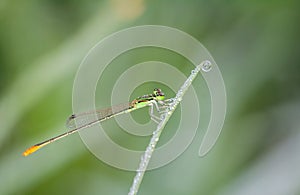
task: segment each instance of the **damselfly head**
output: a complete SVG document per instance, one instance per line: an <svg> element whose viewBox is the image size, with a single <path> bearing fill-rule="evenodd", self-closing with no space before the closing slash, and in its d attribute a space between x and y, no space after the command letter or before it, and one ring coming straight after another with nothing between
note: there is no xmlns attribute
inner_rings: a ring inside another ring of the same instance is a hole
<svg viewBox="0 0 300 195"><path fill-rule="evenodd" d="M162 91L161 89L155 88L153 92L153 93L157 100L164 100L165 96L165 95Z"/></svg>

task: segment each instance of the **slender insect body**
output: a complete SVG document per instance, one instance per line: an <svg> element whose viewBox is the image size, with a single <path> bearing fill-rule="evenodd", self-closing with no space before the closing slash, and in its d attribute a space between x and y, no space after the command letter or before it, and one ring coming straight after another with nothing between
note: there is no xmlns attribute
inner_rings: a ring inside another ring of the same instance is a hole
<svg viewBox="0 0 300 195"><path fill-rule="evenodd" d="M87 112L76 114L72 114L67 120L67 126L72 129L64 133L32 146L23 152L23 156L27 156L33 153L44 146L45 146L62 138L86 128L90 127L96 124L121 114L128 113L140 108L147 107L145 106L150 106L150 116L153 121L157 122L157 117L153 115L153 106L155 105L159 112L158 102L159 103L165 99L164 93L159 89L155 88L152 94L145 95L135 99L129 103L117 106L119 107L113 107L101 110Z"/></svg>

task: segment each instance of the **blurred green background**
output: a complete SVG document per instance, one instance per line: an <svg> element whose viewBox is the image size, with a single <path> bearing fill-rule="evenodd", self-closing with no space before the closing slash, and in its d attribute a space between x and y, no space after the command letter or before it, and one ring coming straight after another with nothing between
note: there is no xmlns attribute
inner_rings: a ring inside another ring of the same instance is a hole
<svg viewBox="0 0 300 195"><path fill-rule="evenodd" d="M65 119L72 111L72 88L77 68L88 50L104 37L127 27L146 24L154 24L170 26L186 32L197 39L209 50L222 72L227 91L228 105L227 116L222 134L212 151L202 159L197 156L198 148L204 132L199 132L189 148L176 160L164 167L146 173L139 194L144 195L156 194L227 195L263 194L294 195L300 194L300 135L299 128L300 104L299 27L299 4L297 0L249 1L234 0L230 1L170 1L147 1L141 0L123 1L119 0L101 1L66 0L62 1L47 0L26 2L2 0L0 4L0 189L0 195L31 194L90 194L127 194L135 173L124 171L111 167L100 161L87 150L77 134L52 145L27 158L21 156L24 149L33 144L63 131ZM155 60L161 59L175 66L188 62L174 54L150 51ZM124 59L128 65L139 62L133 54ZM131 147L130 138L118 137L125 146ZM181 71L188 75L191 65ZM149 137L143 139L142 148L146 146ZM103 83L102 87L110 87L112 83ZM202 104L209 104L209 98L204 99ZM143 86L140 91L147 91L147 86ZM137 90L133 95L139 94Z"/></svg>

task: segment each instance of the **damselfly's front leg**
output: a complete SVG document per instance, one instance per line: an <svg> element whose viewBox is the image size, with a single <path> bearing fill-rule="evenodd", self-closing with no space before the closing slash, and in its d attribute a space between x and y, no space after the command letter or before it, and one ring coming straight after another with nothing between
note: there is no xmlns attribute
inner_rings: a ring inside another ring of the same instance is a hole
<svg viewBox="0 0 300 195"><path fill-rule="evenodd" d="M154 103L150 103L149 106L150 106L149 111L149 115L150 113L151 120L158 124L159 122L160 124L161 118L155 115L154 112L154 105L155 105L158 112L160 112L160 110L157 104L157 102L152 102Z"/></svg>
<svg viewBox="0 0 300 195"><path fill-rule="evenodd" d="M174 99L172 98L164 100L161 101L158 101L156 104L157 107L159 107L158 111L160 114L164 114L164 113L168 112L168 109L174 101ZM157 104L158 102L159 106Z"/></svg>
<svg viewBox="0 0 300 195"><path fill-rule="evenodd" d="M159 123L161 121L162 115L166 113L167 111L168 113L168 108L171 104L173 101L173 99L167 99L169 100L159 101L154 101L150 104L149 105L150 107L149 112L151 119L152 120L157 123ZM155 105L157 112L161 115L157 116L154 113L154 105Z"/></svg>

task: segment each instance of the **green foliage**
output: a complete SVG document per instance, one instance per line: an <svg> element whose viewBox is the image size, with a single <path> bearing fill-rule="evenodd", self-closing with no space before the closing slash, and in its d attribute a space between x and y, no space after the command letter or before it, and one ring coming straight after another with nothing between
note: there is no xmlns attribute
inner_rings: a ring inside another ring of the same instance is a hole
<svg viewBox="0 0 300 195"><path fill-rule="evenodd" d="M222 72L227 90L228 105L227 120L219 141L211 152L204 158L197 158L198 147L204 132L198 132L192 144L184 154L167 166L146 173L145 177L140 189L140 195L161 194L226 194L236 181L259 162L264 162L264 156L270 156L270 152L279 148L299 131L299 79L299 18L298 1L209 1L142 1L140 10L131 10L133 17L119 17L117 8L120 1L106 1L99 3L95 1L51 1L46 0L29 2L15 1L1 1L0 7L0 194L75 194L127 194L135 173L118 170L107 165L95 158L85 147L77 134L50 146L28 158L21 157L23 150L31 144L62 132L64 127L65 119L72 111L72 83L81 60L94 44L111 33L131 26L147 24L156 24L170 26L184 31L193 36L206 46L215 59ZM144 49L128 52L115 59L106 71L106 77L99 79L102 84L97 91L106 90L111 91L113 84L106 80L117 78L128 67L146 60L164 61L173 65L188 76L192 66L186 59L169 51L151 48ZM141 149L148 144L149 137L139 141L125 134L115 139L125 146ZM146 83L135 90L133 96L152 90L157 83ZM162 140L165 144L175 132L162 133ZM139 115L147 114L142 112L131 116L142 123L148 122ZM173 96L174 92L166 87L168 95ZM123 69L116 68L118 63L124 63ZM286 158L293 158L293 153L287 152ZM177 126L177 120L171 118L170 122ZM109 104L109 99L104 99L101 104ZM175 113L175 117L179 118L181 113ZM183 69L180 64L188 64ZM299 181L293 182L299 186Z"/></svg>

